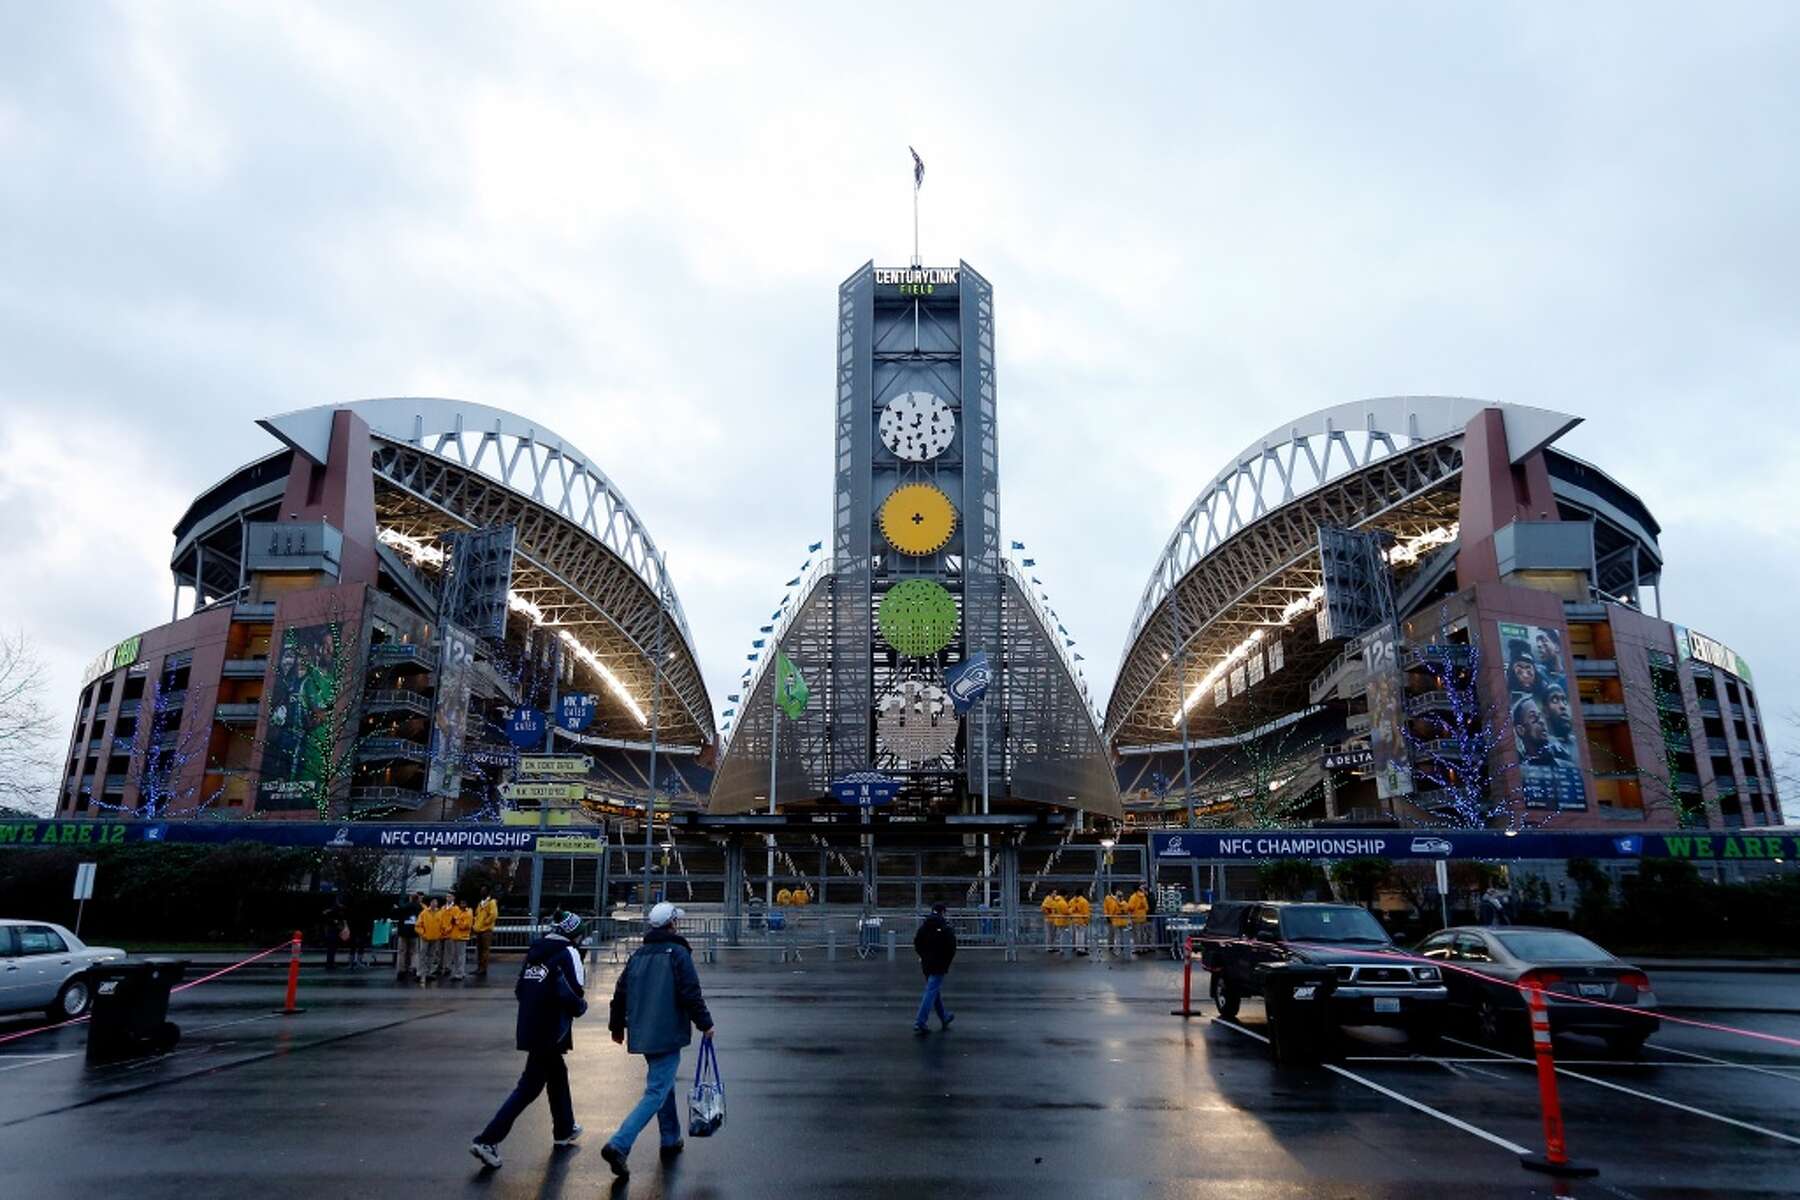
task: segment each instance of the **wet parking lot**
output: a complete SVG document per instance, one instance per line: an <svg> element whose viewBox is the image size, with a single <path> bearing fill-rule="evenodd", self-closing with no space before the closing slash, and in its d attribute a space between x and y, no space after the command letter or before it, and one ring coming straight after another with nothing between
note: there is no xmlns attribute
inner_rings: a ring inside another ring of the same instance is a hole
<svg viewBox="0 0 1800 1200"><path fill-rule="evenodd" d="M662 1169L650 1134L639 1143L629 1184L616 1190L597 1149L641 1086L641 1066L606 1039L602 1003L579 1025L570 1066L584 1146L552 1152L547 1110L539 1103L504 1143L505 1167L483 1172L466 1145L510 1086L523 1058L511 1049L510 967L485 985L398 988L384 971L305 978L300 1016L274 1016L280 973L252 968L178 995L171 1013L185 1032L175 1053L143 1062L88 1069L79 1026L0 1043L0 1156L8 1196L584 1196L879 1196L972 1195L1458 1197L1556 1195L1630 1197L1800 1195L1800 1049L1711 1029L1664 1027L1638 1061L1608 1058L1598 1042L1560 1041L1561 1091L1571 1154L1601 1169L1598 1178L1559 1185L1519 1168L1518 1152L1543 1148L1533 1065L1461 1038L1424 1059L1381 1030L1353 1036L1331 1067L1278 1070L1269 1060L1260 1005L1247 1001L1238 1022L1173 1017L1181 968L1165 961L1107 965L1034 956L1015 966L965 953L946 988L956 1028L916 1039L909 1028L920 976L907 962L728 963L704 968L730 1106L726 1130ZM1800 975L1663 972L1656 979L1663 1001L1690 1019L1800 1038ZM617 968L600 963L591 987L603 1001ZM32 1027L0 1021L0 1036Z"/></svg>

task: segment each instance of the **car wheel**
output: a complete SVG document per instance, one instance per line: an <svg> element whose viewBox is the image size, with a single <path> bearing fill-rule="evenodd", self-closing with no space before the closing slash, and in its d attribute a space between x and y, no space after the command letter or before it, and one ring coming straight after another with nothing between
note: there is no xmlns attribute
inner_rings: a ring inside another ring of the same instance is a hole
<svg viewBox="0 0 1800 1200"><path fill-rule="evenodd" d="M1477 1003L1474 1014L1477 1035L1480 1041L1486 1045L1498 1048L1503 1046L1507 1039L1507 1024L1505 1017L1498 1004L1490 997L1483 996Z"/></svg>
<svg viewBox="0 0 1800 1200"><path fill-rule="evenodd" d="M1211 989L1211 996L1216 1006L1219 1016L1225 1019L1232 1019L1236 1017L1240 1006L1240 998L1230 986L1221 972L1215 972L1212 978Z"/></svg>
<svg viewBox="0 0 1800 1200"><path fill-rule="evenodd" d="M1635 1058L1641 1055L1648 1033L1643 1031L1622 1030L1605 1034L1604 1041L1610 1053L1618 1057Z"/></svg>
<svg viewBox="0 0 1800 1200"><path fill-rule="evenodd" d="M86 1014L92 1003L92 991L87 979L78 977L67 982L59 993L56 1000L47 1010L47 1014L52 1021L74 1020Z"/></svg>

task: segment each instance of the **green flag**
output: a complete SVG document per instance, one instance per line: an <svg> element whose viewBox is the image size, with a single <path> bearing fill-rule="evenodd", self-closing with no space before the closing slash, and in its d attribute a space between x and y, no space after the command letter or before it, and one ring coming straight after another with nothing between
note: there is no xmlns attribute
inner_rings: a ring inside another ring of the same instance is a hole
<svg viewBox="0 0 1800 1200"><path fill-rule="evenodd" d="M786 655L777 651L777 675L775 683L775 703L792 719L798 719L804 711L810 697L810 691L802 675Z"/></svg>

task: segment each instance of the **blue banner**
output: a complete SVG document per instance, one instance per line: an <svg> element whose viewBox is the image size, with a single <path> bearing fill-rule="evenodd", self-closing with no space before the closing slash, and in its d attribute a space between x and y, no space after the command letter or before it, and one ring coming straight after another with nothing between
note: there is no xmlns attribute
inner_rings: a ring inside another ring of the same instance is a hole
<svg viewBox="0 0 1800 1200"><path fill-rule="evenodd" d="M592 722L597 706L598 698L595 694L573 693L559 697L557 708L557 725L568 732L581 732Z"/></svg>
<svg viewBox="0 0 1800 1200"><path fill-rule="evenodd" d="M516 707L509 710L505 719L505 728L508 739L521 749L534 750L543 748L545 736L545 717L541 711L526 707Z"/></svg>
<svg viewBox="0 0 1800 1200"><path fill-rule="evenodd" d="M1635 833L1528 831L1512 835L1492 830L1256 831L1152 832L1151 851L1157 858L1255 861L1280 858L1319 859L1372 858L1403 859L1611 859L1670 858L1694 861L1795 861L1800 855L1800 838L1791 834Z"/></svg>
<svg viewBox="0 0 1800 1200"><path fill-rule="evenodd" d="M960 663L945 672L946 687L957 715L964 715L976 704L980 702L993 679L993 671L985 652L977 651L972 653Z"/></svg>
<svg viewBox="0 0 1800 1200"><path fill-rule="evenodd" d="M398 852L490 851L496 853L530 853L540 832L537 828L451 822L404 824L377 822L324 823L306 821L185 819L165 821L114 820L110 821L48 820L0 821L0 848L60 847L77 848L144 843L217 844L244 841L288 847L389 849ZM568 836L589 831L564 825L542 831L547 836Z"/></svg>
<svg viewBox="0 0 1800 1200"><path fill-rule="evenodd" d="M903 786L902 780L881 775L873 772L861 772L851 774L832 782L830 788L835 798L841 803L862 806L873 806L891 803Z"/></svg>

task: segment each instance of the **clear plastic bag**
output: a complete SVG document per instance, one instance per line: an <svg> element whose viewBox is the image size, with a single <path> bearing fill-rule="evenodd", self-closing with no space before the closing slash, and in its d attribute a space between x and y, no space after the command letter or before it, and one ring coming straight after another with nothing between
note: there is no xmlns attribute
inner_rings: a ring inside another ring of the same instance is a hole
<svg viewBox="0 0 1800 1200"><path fill-rule="evenodd" d="M696 1138L710 1137L723 1126L726 1116L726 1100L713 1039L703 1038L696 1063L695 1076L688 1103L688 1136Z"/></svg>

